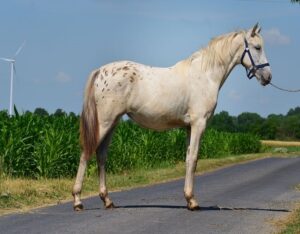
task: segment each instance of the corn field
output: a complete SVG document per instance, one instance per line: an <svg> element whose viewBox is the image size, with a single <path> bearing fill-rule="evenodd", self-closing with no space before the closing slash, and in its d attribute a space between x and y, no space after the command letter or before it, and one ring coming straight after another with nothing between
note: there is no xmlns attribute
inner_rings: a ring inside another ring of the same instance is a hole
<svg viewBox="0 0 300 234"><path fill-rule="evenodd" d="M17 114L10 118L7 113L3 110L0 114L0 176L24 177L37 178L52 178L71 177L75 176L79 160L80 149L79 140L79 117L73 114L56 116L55 115L43 116L27 112L21 115ZM109 149L109 153L106 167L108 172L113 173L117 173L139 168L148 168L159 167L163 165L173 165L180 161L185 161L186 143L186 134L184 130L180 129L176 129L164 132L156 132L138 127L138 126L130 121L121 121L115 131L112 142ZM259 152L261 146L259 138L251 134L218 132L209 128L206 132L203 138L200 150L201 158L215 158L230 155ZM88 173L95 173L97 167L95 160L91 160L88 169Z"/></svg>

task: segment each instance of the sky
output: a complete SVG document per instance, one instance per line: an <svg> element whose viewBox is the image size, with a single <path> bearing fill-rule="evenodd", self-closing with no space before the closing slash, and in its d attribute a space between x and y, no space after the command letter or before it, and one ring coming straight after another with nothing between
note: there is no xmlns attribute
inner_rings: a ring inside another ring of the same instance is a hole
<svg viewBox="0 0 300 234"><path fill-rule="evenodd" d="M84 87L89 73L94 69L111 62L121 60L129 60L153 66L168 67L188 57L194 52L207 45L212 38L222 34L242 29L249 29L258 21L262 28L266 55L271 66L274 84L289 89L300 88L300 77L299 73L300 61L300 4L293 4L288 0L194 0L188 1L168 0L58 0L0 0L0 57L12 58L21 44L26 41L25 45L16 58L16 76L14 82L14 103L19 111L33 111L40 106L52 114L58 107L69 112L81 113ZM270 86L262 87L256 79L248 80L243 67L239 65L231 73L220 92L216 112L226 111L235 116L243 112L255 112L265 117L271 114L286 114L289 109L300 105L300 93L288 93L277 90ZM0 60L0 110L9 109L10 77L9 63Z"/></svg>

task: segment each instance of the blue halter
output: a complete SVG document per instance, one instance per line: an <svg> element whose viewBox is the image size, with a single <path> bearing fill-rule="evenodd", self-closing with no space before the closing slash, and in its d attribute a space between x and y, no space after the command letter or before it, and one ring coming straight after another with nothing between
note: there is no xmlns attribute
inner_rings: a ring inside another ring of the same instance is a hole
<svg viewBox="0 0 300 234"><path fill-rule="evenodd" d="M246 70L246 74L249 79L253 78L255 76L255 72L259 69L261 69L267 66L271 66L269 65L271 64L267 63L256 65L250 52L247 40L245 39L244 38L245 44L245 49L242 55L241 60L241 64L244 65L244 66ZM248 54L249 57L252 65L252 68L249 69L243 64L243 60L246 54Z"/></svg>

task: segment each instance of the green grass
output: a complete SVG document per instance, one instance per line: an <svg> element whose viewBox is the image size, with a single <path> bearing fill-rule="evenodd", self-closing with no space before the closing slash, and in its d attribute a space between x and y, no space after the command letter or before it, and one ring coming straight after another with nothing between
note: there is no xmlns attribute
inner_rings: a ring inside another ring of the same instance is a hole
<svg viewBox="0 0 300 234"><path fill-rule="evenodd" d="M289 221L284 229L281 233L282 234L295 234L300 233L300 209L298 209L292 216L291 220Z"/></svg>
<svg viewBox="0 0 300 234"><path fill-rule="evenodd" d="M292 215L285 226L285 227L281 233L282 234L293 234L300 233L300 202L298 205L298 208ZM300 184L298 185L294 188L300 192Z"/></svg>

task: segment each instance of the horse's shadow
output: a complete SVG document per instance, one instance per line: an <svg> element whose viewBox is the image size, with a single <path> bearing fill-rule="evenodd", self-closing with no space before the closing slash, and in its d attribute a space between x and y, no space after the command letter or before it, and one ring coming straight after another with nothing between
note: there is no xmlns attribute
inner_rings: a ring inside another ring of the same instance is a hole
<svg viewBox="0 0 300 234"><path fill-rule="evenodd" d="M197 210L194 211L235 211L239 210L248 211L257 211L276 212L290 212L290 210L286 209L280 209L266 208L262 208L242 207L223 207L216 205L214 206L202 206ZM186 206L168 205L158 205L152 204L154 205L130 205L116 206L112 209L153 209L157 208L164 209L187 209L187 207ZM102 208L100 208L88 208L84 210L98 210Z"/></svg>

